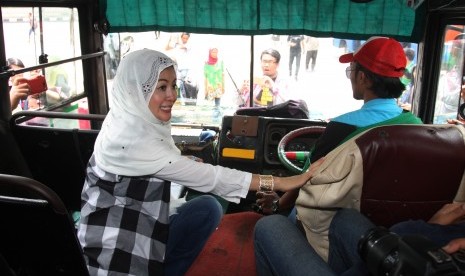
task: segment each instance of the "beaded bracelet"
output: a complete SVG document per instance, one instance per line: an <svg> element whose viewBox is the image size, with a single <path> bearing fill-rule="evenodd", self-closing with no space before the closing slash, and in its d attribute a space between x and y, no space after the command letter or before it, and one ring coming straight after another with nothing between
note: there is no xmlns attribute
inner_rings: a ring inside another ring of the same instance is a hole
<svg viewBox="0 0 465 276"><path fill-rule="evenodd" d="M274 179L272 175L259 175L259 187L258 191L262 191L267 192L273 191L274 187Z"/></svg>

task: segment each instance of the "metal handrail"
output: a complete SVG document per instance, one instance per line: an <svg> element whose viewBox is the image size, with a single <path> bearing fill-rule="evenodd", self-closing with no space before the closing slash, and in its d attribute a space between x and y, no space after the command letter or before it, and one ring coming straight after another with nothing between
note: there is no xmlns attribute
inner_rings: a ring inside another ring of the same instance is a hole
<svg viewBox="0 0 465 276"><path fill-rule="evenodd" d="M78 60L88 59L102 56L106 54L105 50L100 52L92 53L93 54L88 54L77 57L66 59L61 60L59 61L41 64L34 66L23 68L16 70L10 69L1 73L0 74L0 78L8 78L17 74L20 74L26 72L58 65Z"/></svg>

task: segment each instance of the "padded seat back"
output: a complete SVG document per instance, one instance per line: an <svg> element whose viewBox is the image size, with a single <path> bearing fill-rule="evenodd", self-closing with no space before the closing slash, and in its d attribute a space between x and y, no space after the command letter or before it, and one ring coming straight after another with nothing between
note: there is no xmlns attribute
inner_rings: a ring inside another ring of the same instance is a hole
<svg viewBox="0 0 465 276"><path fill-rule="evenodd" d="M80 197L86 174L86 167L94 148L94 144L100 129L87 129L58 127L58 125L76 125L81 121L88 123L93 122L93 124L101 123L104 119L106 115L65 113L55 112L27 111L22 111L14 114L11 119L10 123L10 127L23 156L32 175L32 178L46 185L56 192L65 204L68 210L80 210L81 204L81 199ZM34 125L38 122L48 122L55 119L57 126L53 127L41 125Z"/></svg>
<svg viewBox="0 0 465 276"><path fill-rule="evenodd" d="M18 176L0 174L0 213L2 220L0 227L0 267L0 271L13 271L15 275L88 275L87 269L81 248L76 235L76 230L64 204L54 191L41 183L32 179Z"/></svg>
<svg viewBox="0 0 465 276"><path fill-rule="evenodd" d="M463 126L427 125L395 125L375 128L367 131L356 139L363 161L363 183L360 206L360 210L374 222L379 225L389 226L397 222L410 219L419 219L428 220L441 206L454 200L460 185L463 181L465 169L465 147Z"/></svg>

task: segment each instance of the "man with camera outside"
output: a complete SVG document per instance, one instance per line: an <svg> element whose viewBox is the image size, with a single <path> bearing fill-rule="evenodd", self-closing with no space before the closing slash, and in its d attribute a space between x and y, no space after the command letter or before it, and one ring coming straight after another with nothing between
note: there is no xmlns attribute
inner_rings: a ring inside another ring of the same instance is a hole
<svg viewBox="0 0 465 276"><path fill-rule="evenodd" d="M398 248L397 239L392 239L392 251L379 241L384 237L376 233L367 241L366 235L378 229L375 225L355 209L340 209L333 218L329 231L329 240L330 244L328 262L326 262L321 258L307 241L305 236L287 217L279 215L273 215L258 221L255 230L255 248L256 262L258 275L369 275L370 271L374 275L400 275L393 272L400 264L398 252L403 250ZM428 222L420 220L412 220L399 223L392 226L388 235L392 237L404 237L411 235L418 237L424 237L431 242L436 244L449 254L457 253L458 249L465 249L465 203L453 203L445 205L431 217ZM465 275L465 261L460 268L453 268L449 275ZM378 267L373 267L373 258L380 260ZM402 264L419 261L412 259L402 260ZM437 274L420 274L423 275L446 275L442 273ZM418 275L411 273L404 273L403 275ZM412 248L413 250L421 251L421 248ZM287 238L282 238L284 232ZM372 259L371 263L365 260Z"/></svg>

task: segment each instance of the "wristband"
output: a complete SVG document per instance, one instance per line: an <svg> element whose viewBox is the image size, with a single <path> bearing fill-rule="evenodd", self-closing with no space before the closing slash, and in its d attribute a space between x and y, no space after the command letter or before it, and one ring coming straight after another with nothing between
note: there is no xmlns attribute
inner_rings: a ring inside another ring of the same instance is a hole
<svg viewBox="0 0 465 276"><path fill-rule="evenodd" d="M274 187L274 179L272 175L259 175L259 187L258 191L268 192L273 191Z"/></svg>

